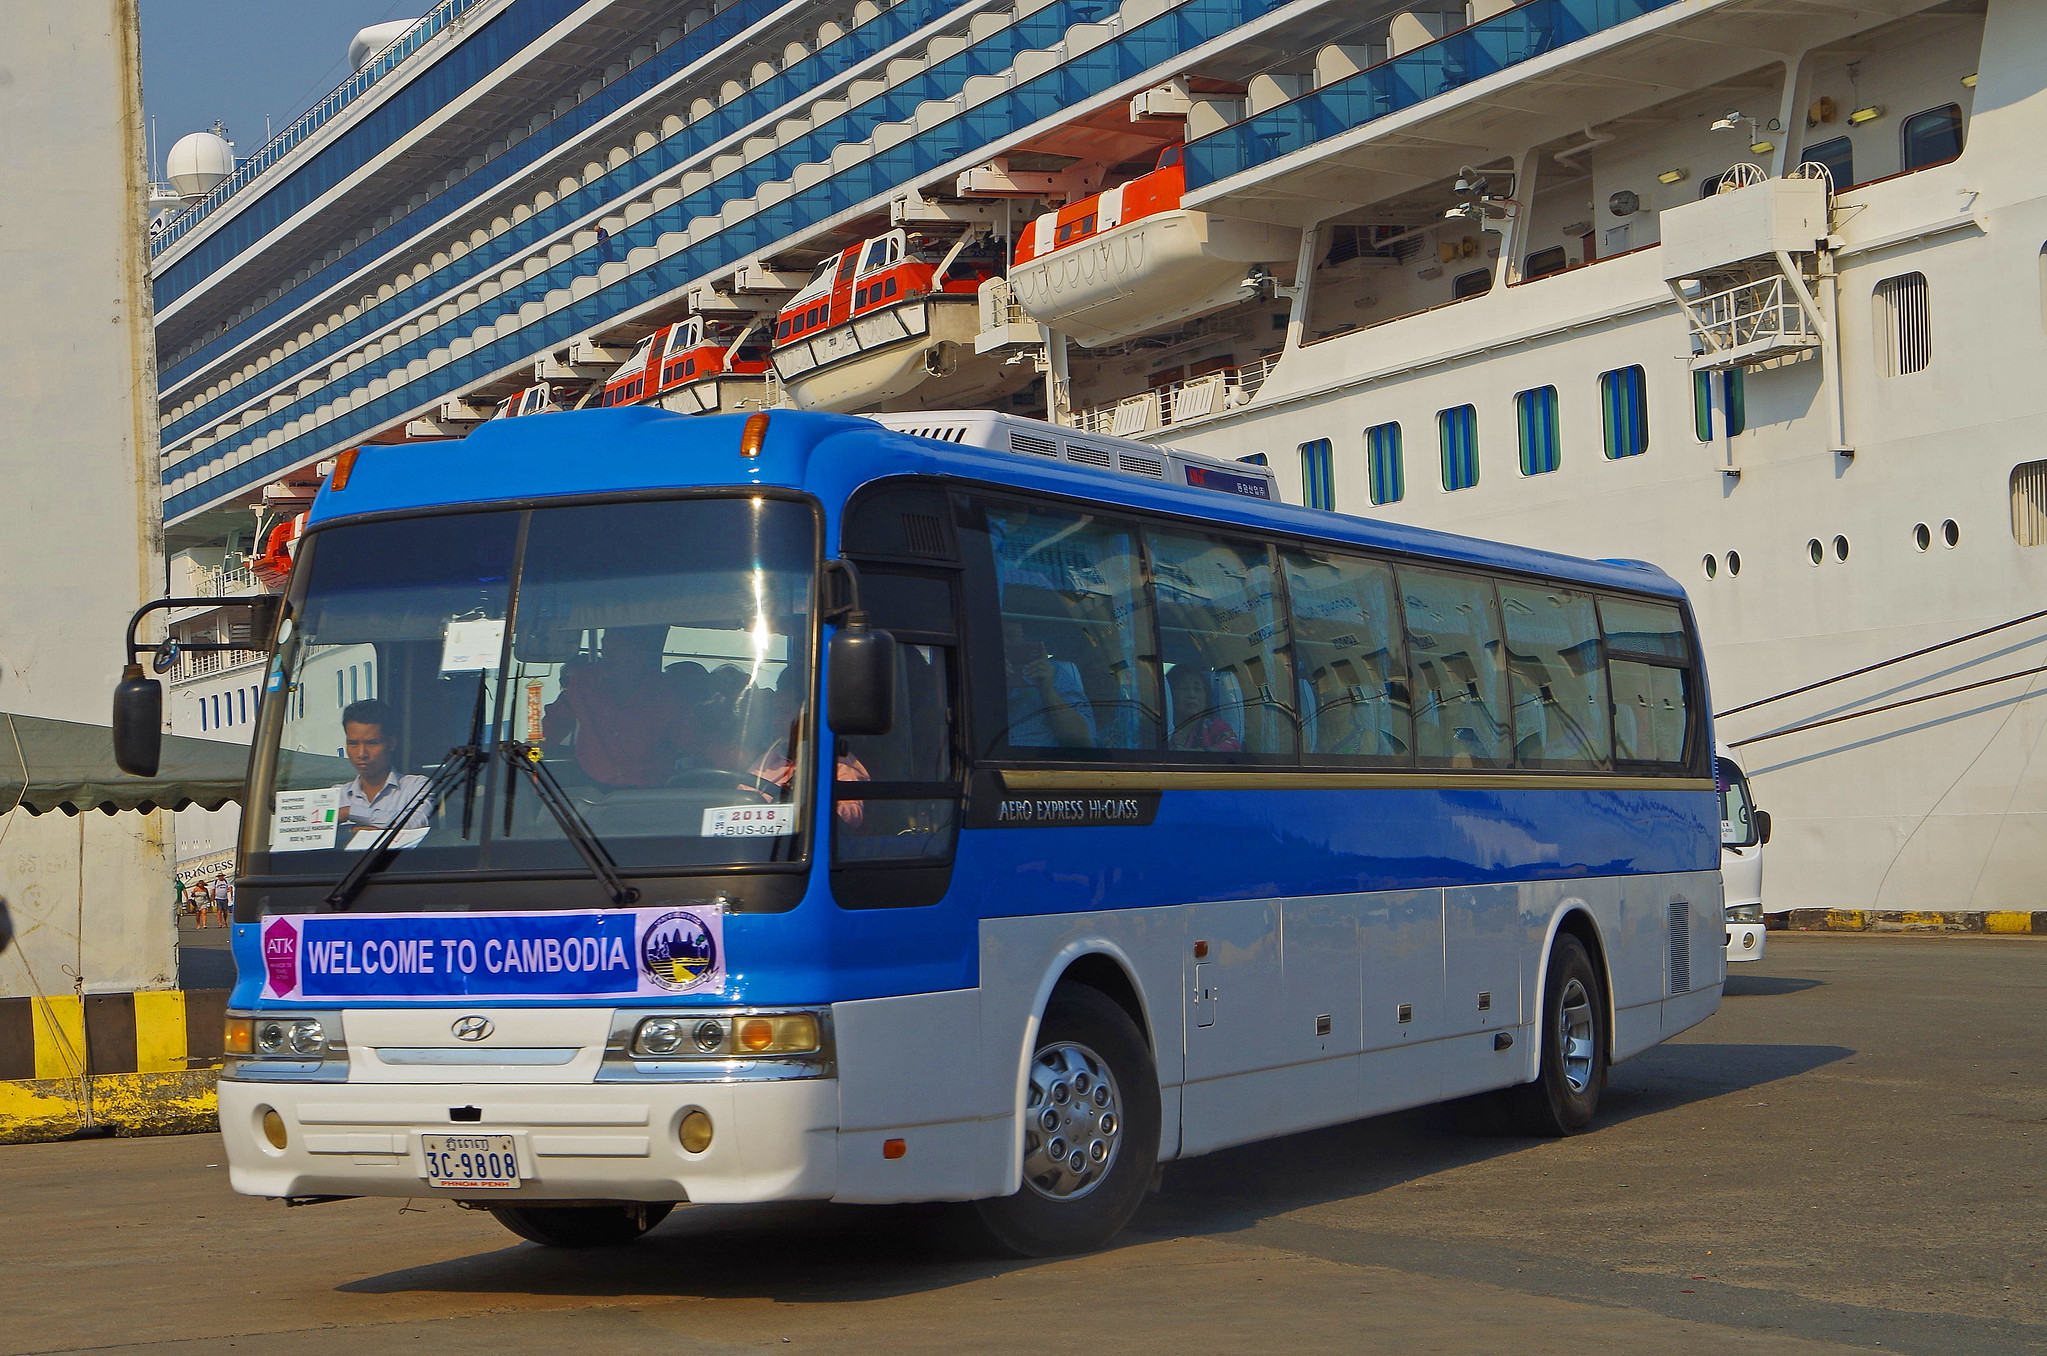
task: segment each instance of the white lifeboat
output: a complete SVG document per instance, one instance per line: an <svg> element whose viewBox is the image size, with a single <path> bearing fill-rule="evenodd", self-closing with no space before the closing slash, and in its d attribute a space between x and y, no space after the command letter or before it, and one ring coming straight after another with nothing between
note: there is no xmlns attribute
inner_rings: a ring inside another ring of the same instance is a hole
<svg viewBox="0 0 2047 1356"><path fill-rule="evenodd" d="M756 327L694 316L661 329L641 340L629 359L606 382L598 402L603 406L648 404L679 413L711 413L764 407L768 365L767 343L757 335Z"/></svg>
<svg viewBox="0 0 2047 1356"><path fill-rule="evenodd" d="M564 411L572 406L563 402L564 395L548 382L541 382L527 387L498 402L493 418L505 418Z"/></svg>
<svg viewBox="0 0 2047 1356"><path fill-rule="evenodd" d="M888 402L901 409L957 406L1015 389L1031 378L1029 367L975 354L973 341L980 328L979 286L1000 267L999 256L985 260L968 252L969 239L962 239L934 263L924 241L899 229L857 244L824 261L810 281L785 305L777 318L770 358L788 401L804 409L854 413Z"/></svg>
<svg viewBox="0 0 2047 1356"><path fill-rule="evenodd" d="M1181 142L1163 148L1156 168L1146 175L1037 218L1021 235L1009 276L1013 296L1033 319L1089 347L1107 345L1250 298L1249 267L1292 260L1299 248L1299 230L1183 208L1184 172Z"/></svg>

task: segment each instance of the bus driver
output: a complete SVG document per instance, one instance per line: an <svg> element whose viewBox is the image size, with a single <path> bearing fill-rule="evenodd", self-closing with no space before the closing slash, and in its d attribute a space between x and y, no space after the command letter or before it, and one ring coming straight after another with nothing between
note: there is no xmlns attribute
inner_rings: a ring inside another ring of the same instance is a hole
<svg viewBox="0 0 2047 1356"><path fill-rule="evenodd" d="M394 774L395 747L388 733L392 716L387 704L373 698L353 702L342 711L347 756L358 775L342 787L338 816L342 829L350 835L341 846L367 845L368 840L404 813L406 830L427 828L430 808L420 795L429 780L420 774Z"/></svg>

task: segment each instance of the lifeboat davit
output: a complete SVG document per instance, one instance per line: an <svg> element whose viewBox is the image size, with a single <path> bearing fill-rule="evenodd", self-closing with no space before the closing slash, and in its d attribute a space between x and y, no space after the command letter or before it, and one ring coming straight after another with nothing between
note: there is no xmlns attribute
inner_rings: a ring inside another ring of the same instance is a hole
<svg viewBox="0 0 2047 1356"><path fill-rule="evenodd" d="M1000 268L999 254L986 258L970 251L964 238L934 262L925 241L898 229L850 247L822 263L811 280L784 306L776 321L770 359L788 400L800 408L853 413L890 401L897 408L955 407L1019 388L1034 375L1030 366L975 354L973 341L980 327L979 285Z"/></svg>
<svg viewBox="0 0 2047 1356"><path fill-rule="evenodd" d="M282 589L289 576L298 540L303 535L308 513L301 513L280 519L263 535L261 552L246 559L252 576L267 590L274 591Z"/></svg>
<svg viewBox="0 0 2047 1356"><path fill-rule="evenodd" d="M757 335L756 327L693 316L661 329L641 340L629 359L607 380L600 397L601 406L650 404L679 413L708 413L763 407L765 400L766 373L769 365L767 343Z"/></svg>
<svg viewBox="0 0 2047 1356"><path fill-rule="evenodd" d="M1154 171L1038 218L1022 234L1008 275L1013 296L1032 318L1090 348L1120 342L1168 324L1229 306L1252 297L1251 266L1292 261L1299 247L1299 230L1184 208L1183 143L1165 146Z"/></svg>

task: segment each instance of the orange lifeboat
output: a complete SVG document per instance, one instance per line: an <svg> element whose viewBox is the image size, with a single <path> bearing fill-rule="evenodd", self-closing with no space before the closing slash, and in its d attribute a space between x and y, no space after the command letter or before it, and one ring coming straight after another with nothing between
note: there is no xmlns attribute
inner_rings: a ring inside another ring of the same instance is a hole
<svg viewBox="0 0 2047 1356"><path fill-rule="evenodd" d="M1143 176L1038 217L1021 235L1008 276L1013 296L1031 318L1090 347L1120 342L1171 323L1225 307L1256 295L1255 266L1292 261L1299 247L1299 230L1184 208L1183 143L1164 146L1155 168Z"/></svg>
<svg viewBox="0 0 2047 1356"><path fill-rule="evenodd" d="M248 565L253 576L267 589L275 591L283 588L291 570L297 541L303 532L307 517L305 511L277 521L265 535L261 552L249 558Z"/></svg>
<svg viewBox="0 0 2047 1356"><path fill-rule="evenodd" d="M682 413L706 413L763 406L768 365L767 343L755 337L754 327L694 316L663 328L641 340L630 358L607 380L600 397L601 406L647 404Z"/></svg>
<svg viewBox="0 0 2047 1356"><path fill-rule="evenodd" d="M542 382L530 386L499 402L492 418L506 418L562 411L572 407L562 402L567 395L550 383Z"/></svg>
<svg viewBox="0 0 2047 1356"><path fill-rule="evenodd" d="M973 341L979 329L979 287L1001 269L1001 254L967 236L939 256L933 243L898 229L856 244L823 261L810 281L784 306L776 321L770 358L788 401L805 409L854 412L890 401L916 408L953 406L1016 388L1031 376L1027 368L975 355Z"/></svg>

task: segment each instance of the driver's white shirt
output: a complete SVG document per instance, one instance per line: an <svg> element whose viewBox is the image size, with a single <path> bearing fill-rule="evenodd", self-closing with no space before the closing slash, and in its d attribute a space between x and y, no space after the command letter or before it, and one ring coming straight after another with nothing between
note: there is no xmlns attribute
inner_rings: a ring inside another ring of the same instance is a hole
<svg viewBox="0 0 2047 1356"><path fill-rule="evenodd" d="M418 774L387 776L375 796L367 795L360 776L351 780L342 787L340 805L348 811L346 825L353 830L386 828L427 785L428 778ZM424 828L429 824L430 805L422 801L406 820L405 828Z"/></svg>

